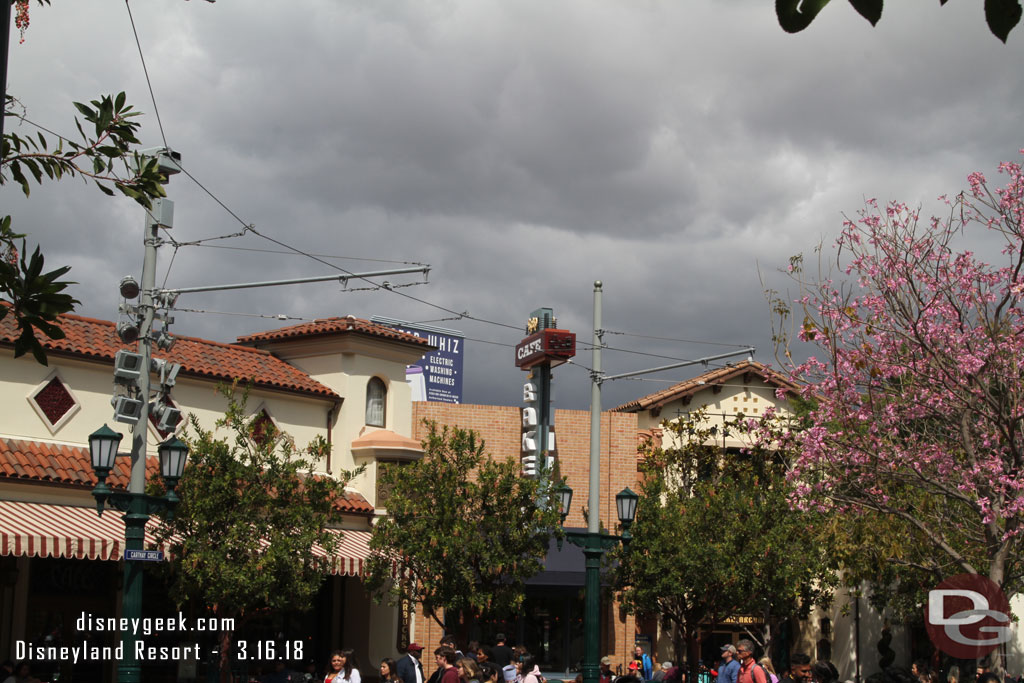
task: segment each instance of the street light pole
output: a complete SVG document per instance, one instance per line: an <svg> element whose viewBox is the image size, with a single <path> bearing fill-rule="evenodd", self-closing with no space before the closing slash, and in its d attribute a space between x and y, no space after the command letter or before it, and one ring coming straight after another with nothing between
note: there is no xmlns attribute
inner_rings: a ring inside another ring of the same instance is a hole
<svg viewBox="0 0 1024 683"><path fill-rule="evenodd" d="M588 509L588 531L566 530L563 535L572 543L582 548L585 556L584 640L583 683L599 683L600 671L600 569L604 552L621 543L627 547L631 539L629 529L635 516L637 495L627 488L616 495L617 511L623 530L622 536L600 533L600 454L601 384L603 380L601 372L601 352L603 332L601 328L601 303L602 283L598 280L594 284L594 323L589 476ZM556 489L563 523L568 514L572 496L572 489L563 484Z"/></svg>
<svg viewBox="0 0 1024 683"><path fill-rule="evenodd" d="M131 472L128 490L131 495L129 507L124 517L125 525L126 551L143 550L145 529L150 513L149 506L144 496L148 426L149 421L150 371L152 352L151 335L155 311L153 292L155 288L157 249L159 242L159 226L147 210L145 217L145 249L139 307L140 317L138 351L142 358L140 375L138 382L142 404L139 419L132 429ZM130 623L141 617L143 593L143 562L125 560L123 574L122 616ZM124 646L123 657L118 666L118 683L138 683L141 679L141 670L135 655L136 633L125 632L122 639Z"/></svg>
<svg viewBox="0 0 1024 683"><path fill-rule="evenodd" d="M755 350L751 347L698 360L680 362L648 369L615 375L604 375L601 366L601 350L603 346L602 312L601 301L603 287L601 281L594 281L594 323L590 425L588 520L587 532L566 530L563 535L572 543L583 548L585 559L584 649L583 670L583 683L600 683L600 569L604 553L621 543L627 548L631 540L630 528L635 518L638 496L627 487L616 496L617 513L623 530L621 535L600 533L600 455L601 385L606 381L677 368L746 353L752 355ZM563 483L557 488L563 524L568 514L573 490Z"/></svg>
<svg viewBox="0 0 1024 683"><path fill-rule="evenodd" d="M590 414L589 489L588 494L588 534L583 547L585 558L584 657L583 671L584 683L599 683L600 639L600 567L604 549L600 541L600 476L601 388L602 384L601 369L601 351L603 339L601 298L602 294L602 281L594 282L593 301L593 317L594 321L592 361L592 384Z"/></svg>

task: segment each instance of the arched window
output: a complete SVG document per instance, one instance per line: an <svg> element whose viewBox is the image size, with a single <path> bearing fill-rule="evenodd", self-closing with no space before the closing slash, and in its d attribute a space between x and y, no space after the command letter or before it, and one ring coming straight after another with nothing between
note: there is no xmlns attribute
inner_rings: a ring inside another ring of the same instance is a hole
<svg viewBox="0 0 1024 683"><path fill-rule="evenodd" d="M365 423L370 426L385 427L387 388L385 384L379 377L372 377L367 384L366 399L366 412Z"/></svg>

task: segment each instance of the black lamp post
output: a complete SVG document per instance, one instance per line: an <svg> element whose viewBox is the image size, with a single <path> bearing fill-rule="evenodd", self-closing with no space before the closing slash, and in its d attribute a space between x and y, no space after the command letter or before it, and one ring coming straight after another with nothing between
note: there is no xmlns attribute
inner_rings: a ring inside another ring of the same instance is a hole
<svg viewBox="0 0 1024 683"><path fill-rule="evenodd" d="M616 507L622 531L620 535L588 531L564 530L565 537L572 543L582 548L586 559L584 621L584 644L583 677L584 683L597 683L599 679L600 611L600 567L603 554L620 543L627 547L631 540L630 528L634 522L639 496L627 487L616 495ZM559 500L561 518L563 523L569 512L573 494L572 489L564 483L555 489ZM591 508L590 515L597 515L597 511Z"/></svg>
<svg viewBox="0 0 1024 683"><path fill-rule="evenodd" d="M97 502L97 512L101 515L106 504L125 513L125 563L122 602L122 617L131 620L142 618L142 563L133 560L144 550L145 527L151 515L162 510L172 513L180 501L174 490L183 473L187 458L188 450L187 444L172 436L158 446L161 474L168 492L163 496L153 496L146 494L111 489L106 482L113 467L122 436L105 425L89 436L91 462L98 481L92 492ZM136 683L141 680L140 668L135 657L135 634L127 630L122 636L123 656L118 668L118 680L122 683ZM143 424L136 428L145 429L147 425Z"/></svg>

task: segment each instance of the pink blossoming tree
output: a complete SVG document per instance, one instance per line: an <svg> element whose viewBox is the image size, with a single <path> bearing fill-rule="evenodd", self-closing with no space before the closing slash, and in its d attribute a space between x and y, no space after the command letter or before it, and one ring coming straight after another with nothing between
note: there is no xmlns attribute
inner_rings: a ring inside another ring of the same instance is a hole
<svg viewBox="0 0 1024 683"><path fill-rule="evenodd" d="M817 406L803 429L788 434L797 455L791 471L799 507L857 513L849 517L876 518L885 530L906 532L899 543L879 542L874 548L889 548L886 563L906 569L922 587L959 573L984 573L1011 597L1022 590L1021 542L1024 525L1024 236L1024 176L1018 163L1003 163L999 169L1009 182L994 191L979 172L969 176L970 191L944 201L950 210L941 218L921 219L919 211L902 204L869 202L856 220L847 220L837 242L836 263L845 274L841 282L824 276L808 281L800 256L792 259L789 270L802 290L794 308L775 293L772 307L781 322L796 323L797 337L821 352L802 363L791 360L788 335L777 336L795 379L804 384L803 395ZM1001 254L987 263L962 246L981 241L987 234L1002 240Z"/></svg>

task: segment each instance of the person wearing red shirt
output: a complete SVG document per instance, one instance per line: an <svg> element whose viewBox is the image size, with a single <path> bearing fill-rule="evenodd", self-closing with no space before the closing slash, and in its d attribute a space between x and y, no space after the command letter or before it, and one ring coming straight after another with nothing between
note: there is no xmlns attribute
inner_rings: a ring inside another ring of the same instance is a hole
<svg viewBox="0 0 1024 683"><path fill-rule="evenodd" d="M753 656L754 646L753 642L747 639L742 639L736 644L737 656L739 660L740 666L737 679L737 683L768 683L768 677L764 668L757 664Z"/></svg>

